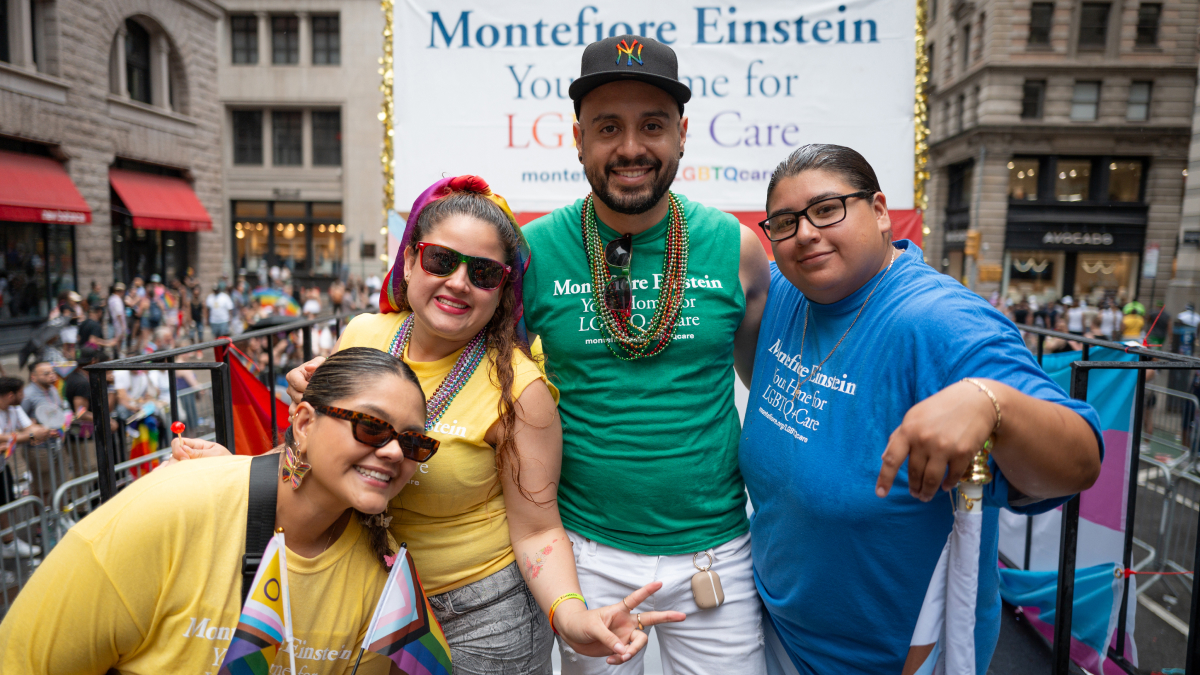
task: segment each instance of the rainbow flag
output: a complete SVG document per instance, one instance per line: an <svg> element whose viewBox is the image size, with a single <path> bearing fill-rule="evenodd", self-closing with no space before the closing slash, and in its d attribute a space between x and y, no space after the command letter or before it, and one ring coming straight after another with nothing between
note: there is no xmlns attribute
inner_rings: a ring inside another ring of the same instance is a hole
<svg viewBox="0 0 1200 675"><path fill-rule="evenodd" d="M411 557L406 548L402 547L394 562L363 643L362 650L369 650L388 656L405 675L450 675L451 668L450 650L442 629L424 592Z"/></svg>
<svg viewBox="0 0 1200 675"><path fill-rule="evenodd" d="M286 565L286 549L283 539L283 533L274 535L268 544L246 600L235 632L220 669L220 675L268 675L280 645L286 641L291 644L290 605L287 594Z"/></svg>
<svg viewBox="0 0 1200 675"><path fill-rule="evenodd" d="M135 439L129 454L129 460L152 454L157 451L159 438L158 423L156 416L150 415L137 422ZM154 460L132 468L131 473L136 477L148 473L158 465L158 461Z"/></svg>
<svg viewBox="0 0 1200 675"><path fill-rule="evenodd" d="M238 455L258 455L273 449L277 438L282 438L282 432L288 426L288 405L275 398L277 429L271 430L271 409L272 401L269 390L246 368L238 358L229 358L230 370L234 434L233 445L230 450ZM227 347L217 346L215 350L217 361L223 360Z"/></svg>

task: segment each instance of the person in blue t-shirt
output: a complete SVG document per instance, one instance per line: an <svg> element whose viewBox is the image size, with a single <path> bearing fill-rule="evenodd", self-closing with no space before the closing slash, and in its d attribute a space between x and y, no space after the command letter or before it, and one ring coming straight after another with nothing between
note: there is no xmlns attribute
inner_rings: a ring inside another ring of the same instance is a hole
<svg viewBox="0 0 1200 675"><path fill-rule="evenodd" d="M950 493L988 437L995 436L990 465L995 479L986 487L975 635L978 673L986 673L998 637L1000 604L997 567L998 507L1029 514L1051 510L1094 483L1100 471L1102 444L1097 413L1086 403L1070 399L1036 364L1014 324L977 295L925 264L921 250L908 240L893 242L885 197L869 164L857 151L831 144L800 147L776 169L768 186L766 231L776 258L756 353L750 397L740 444L740 465L755 511L751 532L755 579L771 625L800 673L902 673L924 595L953 523Z"/></svg>

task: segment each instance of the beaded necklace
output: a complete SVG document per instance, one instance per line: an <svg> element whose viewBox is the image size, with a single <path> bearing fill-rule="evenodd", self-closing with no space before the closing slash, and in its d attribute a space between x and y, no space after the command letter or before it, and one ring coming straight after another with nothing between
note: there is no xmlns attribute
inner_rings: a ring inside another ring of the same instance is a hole
<svg viewBox="0 0 1200 675"><path fill-rule="evenodd" d="M487 351L487 342L485 331L481 330L472 339L460 355L454 366L427 401L427 417L424 429L431 430L439 421L455 397L467 383L481 362ZM403 360L403 355L410 342L415 315L410 314L402 323L393 340L389 350L392 355Z"/></svg>
<svg viewBox="0 0 1200 675"><path fill-rule="evenodd" d="M593 198L590 194L584 201L581 218L584 246L591 272L594 304L600 317L604 342L618 359L629 361L653 356L664 350L673 341L673 334L683 302L690 244L687 220L682 208L673 192L669 192L669 227L660 288L653 315L644 327L635 326L630 319L616 317L604 302L604 292L612 278L604 257L603 244L599 235Z"/></svg>

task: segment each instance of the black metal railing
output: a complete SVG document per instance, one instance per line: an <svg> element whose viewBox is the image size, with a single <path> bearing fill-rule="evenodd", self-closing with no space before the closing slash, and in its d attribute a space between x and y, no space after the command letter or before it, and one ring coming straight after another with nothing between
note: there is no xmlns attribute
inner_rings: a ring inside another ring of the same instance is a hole
<svg viewBox="0 0 1200 675"><path fill-rule="evenodd" d="M128 370L205 371L210 374L215 430L215 442L233 448L232 396L229 364L232 350L226 349L220 362L175 362L179 356L222 347L256 338L266 338L268 388L272 399L276 397L277 379L274 356L275 341L280 333L303 331L302 352L304 361L312 360L312 326L332 322L335 337L339 337L345 321L363 312L355 311L341 314L278 324L245 332L233 338L222 338L153 353L94 364L86 367L91 387L91 406L95 419L102 420L112 417L107 394L106 372ZM108 424L97 424L95 432L96 455L101 500L106 501L117 493L116 464L127 457L119 457L118 444ZM168 441L172 436L171 426L179 417L177 381L175 377L169 377L170 419L162 433ZM270 405L272 433L278 428L275 405Z"/></svg>
<svg viewBox="0 0 1200 675"><path fill-rule="evenodd" d="M1043 362L1046 338L1054 338L1079 343L1082 348L1081 360L1071 363L1070 397L1087 401L1088 375L1092 370L1113 369L1137 371L1131 431L1132 449L1129 455L1129 481L1126 506L1122 569L1131 569L1134 543L1134 532L1137 503L1137 478L1141 459L1140 446L1144 418L1146 370L1200 370L1200 358L1170 353L1159 350L1028 326L1019 326L1024 332L1036 335L1037 345L1035 351L1039 365ZM1059 556L1058 584L1052 650L1052 674L1068 675L1070 666L1071 629L1080 510L1080 496L1075 496L1063 506ZM1125 650L1130 583L1129 576L1125 575L1114 648L1109 648L1108 657L1126 672L1135 675L1138 671L1126 658ZM1200 661L1197 657L1197 633L1200 628L1200 593L1192 592L1185 671L1187 675L1200 675ZM1138 361L1090 361L1092 347L1105 347L1138 356ZM1032 542L1032 517L1027 520L1024 568L1029 570ZM1196 556L1200 556L1200 519L1197 521L1198 532Z"/></svg>

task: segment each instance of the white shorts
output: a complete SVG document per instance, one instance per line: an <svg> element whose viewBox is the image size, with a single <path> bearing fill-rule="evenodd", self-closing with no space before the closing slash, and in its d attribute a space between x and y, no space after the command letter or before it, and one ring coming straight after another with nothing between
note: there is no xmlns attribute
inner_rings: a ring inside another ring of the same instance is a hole
<svg viewBox="0 0 1200 675"><path fill-rule="evenodd" d="M766 674L762 606L752 576L749 533L708 550L714 558L712 568L721 578L725 601L719 608L701 611L694 602L690 579L697 573L692 554L665 556L643 555L612 548L569 531L581 587L591 608L618 603L631 592L652 581L662 581L664 587L633 611L675 610L685 613L687 620L646 628L656 631L665 675L706 675L714 673L737 673L741 675L762 675ZM610 667L603 658L581 657L559 640L563 675L642 675L645 649L627 663ZM699 558L702 566L708 562L702 552Z"/></svg>

